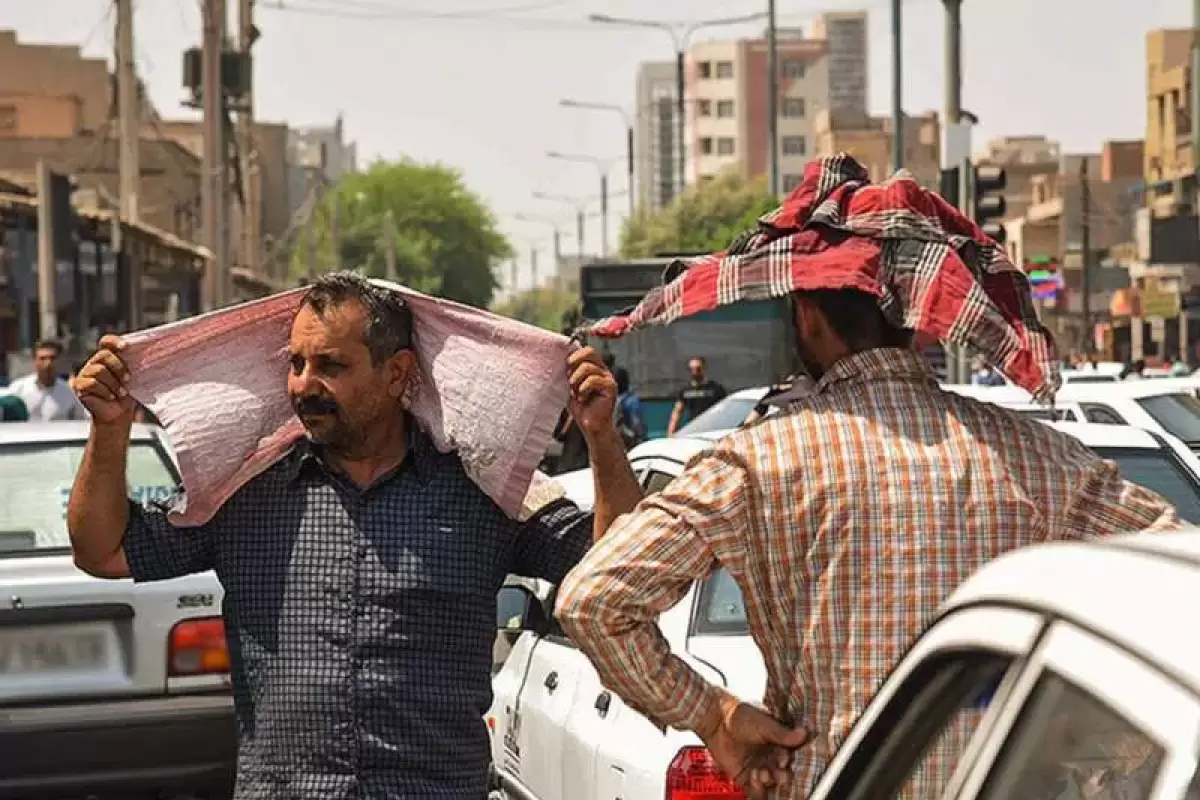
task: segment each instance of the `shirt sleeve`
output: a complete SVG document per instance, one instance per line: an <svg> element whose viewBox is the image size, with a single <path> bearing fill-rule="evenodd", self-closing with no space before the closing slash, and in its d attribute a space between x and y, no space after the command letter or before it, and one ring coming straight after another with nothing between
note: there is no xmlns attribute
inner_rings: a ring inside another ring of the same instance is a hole
<svg viewBox="0 0 1200 800"><path fill-rule="evenodd" d="M139 504L131 500L129 504L129 519L123 542L123 552L135 583L170 579L215 569L214 522L195 527L176 527L167 520L167 505L160 503Z"/></svg>
<svg viewBox="0 0 1200 800"><path fill-rule="evenodd" d="M523 577L542 579L557 585L561 583L566 576L581 560L591 547L593 539L593 515L583 511L569 499L557 499L523 522L516 522L515 542L510 571Z"/></svg>
<svg viewBox="0 0 1200 800"><path fill-rule="evenodd" d="M656 624L657 617L681 600L694 581L708 574L720 561L737 576L744 562L741 537L748 523L746 470L738 457L726 448L695 458L684 473L661 493L643 501L634 512L618 520L561 585L556 612L563 629L595 665L605 685L621 696L629 705L657 724L694 731L719 692L674 653Z"/></svg>
<svg viewBox="0 0 1200 800"><path fill-rule="evenodd" d="M1180 527L1175 508L1161 496L1141 486L1123 479L1116 464L1107 460L1097 460L1077 488L1068 511L1068 538L1089 539L1143 530L1171 530Z"/></svg>

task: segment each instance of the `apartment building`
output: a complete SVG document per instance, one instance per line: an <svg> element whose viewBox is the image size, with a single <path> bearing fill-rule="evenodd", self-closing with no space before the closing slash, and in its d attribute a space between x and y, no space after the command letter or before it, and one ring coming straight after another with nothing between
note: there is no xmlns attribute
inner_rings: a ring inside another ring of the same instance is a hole
<svg viewBox="0 0 1200 800"><path fill-rule="evenodd" d="M826 41L828 55L829 107L837 111L858 111L864 113L868 112L868 44L868 13L864 11L851 12L829 12L821 14L815 20L811 38Z"/></svg>
<svg viewBox="0 0 1200 800"><path fill-rule="evenodd" d="M689 183L705 179L732 166L748 177L764 175L769 167L768 91L767 48L765 38L730 41L712 41L694 45L687 54L686 96L690 99L687 109L687 174ZM777 37L779 78L778 117L779 167L780 175L799 175L814 155L814 118L829 102L829 80L826 42L804 37L800 31L781 31Z"/></svg>
<svg viewBox="0 0 1200 800"><path fill-rule="evenodd" d="M1007 178L1005 197L1007 208L1005 220L1021 218L1035 201L1033 185L1038 177L1059 174L1063 167L1063 156L1060 144L1041 135L998 137L988 142L984 152L975 159L977 163L984 162L1002 166L1005 170Z"/></svg>
<svg viewBox="0 0 1200 800"><path fill-rule="evenodd" d="M677 135L677 68L675 62L642 62L637 73L634 118L635 131L634 154L634 177L637 208L652 212L659 210L671 202L678 190L679 182Z"/></svg>
<svg viewBox="0 0 1200 800"><path fill-rule="evenodd" d="M860 110L845 109L835 110L827 109L819 114L815 123L816 137L815 156L827 156L842 152L850 154L864 166L872 182L883 182L895 172L893 161L894 123L890 116L872 116ZM904 121L903 154L903 165L923 187L934 189L939 186L940 172L940 130L938 112L928 111L921 115L906 117ZM785 177L785 186L799 180L799 175Z"/></svg>
<svg viewBox="0 0 1200 800"><path fill-rule="evenodd" d="M1148 182L1169 181L1193 172L1195 167L1191 141L1191 52L1195 35L1191 29L1148 31L1146 38L1147 101L1146 134L1144 155L1145 177Z"/></svg>

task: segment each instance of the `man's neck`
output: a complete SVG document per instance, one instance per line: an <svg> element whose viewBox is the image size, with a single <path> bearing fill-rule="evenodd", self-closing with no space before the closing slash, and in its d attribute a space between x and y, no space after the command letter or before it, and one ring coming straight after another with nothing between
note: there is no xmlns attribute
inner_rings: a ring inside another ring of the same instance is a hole
<svg viewBox="0 0 1200 800"><path fill-rule="evenodd" d="M41 375L37 375L35 381L38 386L45 389L52 389L57 383L57 376L51 375L48 380L44 379Z"/></svg>
<svg viewBox="0 0 1200 800"><path fill-rule="evenodd" d="M360 488L368 487L400 465L404 461L409 449L409 438L407 426L402 424L389 426L387 430L374 432L365 439L364 452L347 454L332 452L328 454L329 461L353 483Z"/></svg>

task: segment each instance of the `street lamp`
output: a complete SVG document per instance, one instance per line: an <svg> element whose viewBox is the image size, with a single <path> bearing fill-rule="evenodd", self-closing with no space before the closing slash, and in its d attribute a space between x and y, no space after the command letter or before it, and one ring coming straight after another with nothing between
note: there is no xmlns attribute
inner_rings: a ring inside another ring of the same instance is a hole
<svg viewBox="0 0 1200 800"><path fill-rule="evenodd" d="M635 216L635 200L633 191L635 175L634 126L629 114L620 105L580 101L571 99L563 99L559 101L562 107L589 110L607 111L619 114L625 122L626 128L627 181L629 200L629 217Z"/></svg>
<svg viewBox="0 0 1200 800"><path fill-rule="evenodd" d="M579 163L589 163L596 167L600 175L601 231L601 256L606 259L608 252L608 174L615 159L605 159L587 155L567 154L554 151L550 151L546 154L548 158Z"/></svg>
<svg viewBox="0 0 1200 800"><path fill-rule="evenodd" d="M685 99L685 55L689 40L694 33L703 28L731 25L762 19L767 16L766 11L751 14L684 23L616 17L602 14L590 14L588 20L594 23L631 27L647 28L665 31L672 39L676 57L676 97L677 137L679 175L678 184L681 191L686 186Z"/></svg>

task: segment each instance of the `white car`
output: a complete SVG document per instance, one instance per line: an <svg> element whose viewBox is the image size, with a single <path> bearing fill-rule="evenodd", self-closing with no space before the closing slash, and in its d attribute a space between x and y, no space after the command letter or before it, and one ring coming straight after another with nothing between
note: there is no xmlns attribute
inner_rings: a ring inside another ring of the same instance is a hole
<svg viewBox="0 0 1200 800"><path fill-rule="evenodd" d="M522 634L493 683L494 702L487 716L493 747L493 800L648 800L741 796L714 772L697 736L668 729L664 734L605 688L588 660L564 636L545 610L554 600L517 587L506 587L501 593L517 593L503 602L510 616L514 607L523 606ZM710 680L749 701L760 702L766 684L765 665L749 633L743 597L732 577L722 569L695 583L681 601L660 618L660 627L672 650ZM1158 492L1175 504L1184 519L1200 520L1200 460L1179 442L1128 427L1051 423L1117 463L1128 478ZM687 462L728 431L718 431L703 436L653 440L634 449L629 457L647 493L658 492L679 474ZM563 477L570 496L583 506L590 506L593 492L587 470ZM1109 583L1110 599L1138 595L1144 584L1125 580ZM987 637L1004 633L984 625L972 631L968 620L963 636ZM832 793L827 797L869 799L894 795ZM928 645L918 645L914 652L929 652ZM1172 602L1171 608L1190 607Z"/></svg>
<svg viewBox="0 0 1200 800"><path fill-rule="evenodd" d="M87 422L0 423L0 754L0 796L189 793L212 798L230 795L236 759L236 731L221 610L223 590L212 572L169 581L135 585L129 580L101 580L86 575L74 566L65 523L66 501L89 433ZM168 446L157 429L139 425L132 432L128 464L130 495L138 499L165 498L177 491L178 474Z"/></svg>

